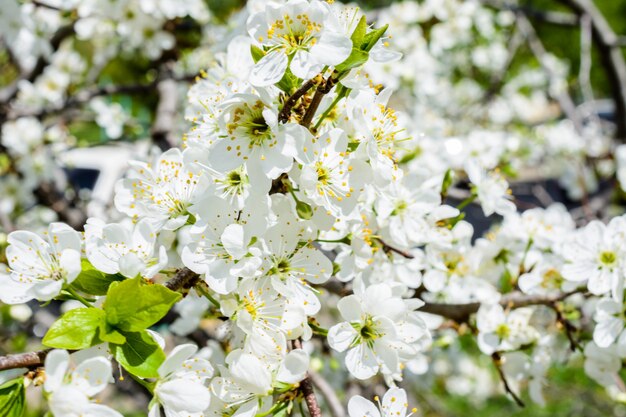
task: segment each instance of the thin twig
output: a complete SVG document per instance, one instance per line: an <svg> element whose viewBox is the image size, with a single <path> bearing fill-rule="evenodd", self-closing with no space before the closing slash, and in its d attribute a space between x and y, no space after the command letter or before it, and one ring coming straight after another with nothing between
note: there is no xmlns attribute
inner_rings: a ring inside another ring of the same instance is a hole
<svg viewBox="0 0 626 417"><path fill-rule="evenodd" d="M400 255L408 259L414 259L414 255L413 255L407 251L402 250L394 247L384 242L381 238L376 239L380 242L385 252L392 252Z"/></svg>
<svg viewBox="0 0 626 417"><path fill-rule="evenodd" d="M326 81L321 83L318 87L307 109L305 114L300 122L300 124L308 129L311 123L324 96L330 92L334 86L337 81L333 78L334 74L331 74Z"/></svg>
<svg viewBox="0 0 626 417"><path fill-rule="evenodd" d="M321 394L324 398L329 408L332 417L345 417L345 413L344 408L341 402L337 396L334 389L322 375L314 371L310 370L309 372L309 376L314 386L317 387Z"/></svg>
<svg viewBox="0 0 626 417"><path fill-rule="evenodd" d="M502 358L498 352L494 352L492 355L493 362L498 372L500 378L503 383L506 392L511 395L511 396L518 405L522 408L526 406L519 396L513 391L508 382L502 368Z"/></svg>
<svg viewBox="0 0 626 417"><path fill-rule="evenodd" d="M607 75L612 87L611 92L615 104L616 138L625 141L626 139L626 60L624 56L619 43L620 37L617 36L601 12L593 2L589 0L558 0L558 2L568 6L579 15L586 15L590 16L592 23L593 40L600 54L602 65L605 67Z"/></svg>
<svg viewBox="0 0 626 417"><path fill-rule="evenodd" d="M551 65L547 60L548 54L543 44L537 34L534 28L527 18L523 13L518 12L516 22L518 29L523 33L532 52L548 76L549 82L551 84L555 83L558 78ZM581 134L583 125L573 100L565 88L561 91L557 91L554 95L564 113L572 122L577 132Z"/></svg>
<svg viewBox="0 0 626 417"><path fill-rule="evenodd" d="M574 336L574 333L578 332L578 329L568 320L564 317L561 310L556 303L552 303L551 308L555 311L557 318L557 323L561 325L563 328L570 344L570 350L573 352L577 350L577 349L582 352L583 350L580 344Z"/></svg>
<svg viewBox="0 0 626 417"><path fill-rule="evenodd" d="M305 94L314 86L320 82L320 75L319 75L307 81L295 92L285 101L281 110L278 118L280 122L285 123L289 120L290 115L292 109L300 98Z"/></svg>

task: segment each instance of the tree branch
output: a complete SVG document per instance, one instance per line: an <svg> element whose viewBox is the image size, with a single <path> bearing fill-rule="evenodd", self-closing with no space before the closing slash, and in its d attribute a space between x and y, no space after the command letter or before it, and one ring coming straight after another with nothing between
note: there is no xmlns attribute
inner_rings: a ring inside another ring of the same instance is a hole
<svg viewBox="0 0 626 417"><path fill-rule="evenodd" d="M583 288L572 291L550 296L538 295L528 295L520 292L510 293L503 296L500 303L504 308L514 309L534 305L542 305L551 306L555 303L563 300L576 293L585 292ZM467 322L472 314L476 313L482 304L478 302L462 304L454 304L432 303L427 303L417 311L438 315L460 323Z"/></svg>
<svg viewBox="0 0 626 417"><path fill-rule="evenodd" d="M52 349L46 349L46 350L17 354L12 354L0 357L0 371L5 370L21 368L30 368L42 366L48 353Z"/></svg>
<svg viewBox="0 0 626 417"><path fill-rule="evenodd" d="M167 288L173 291L188 290L194 287L197 283L200 278L199 275L188 268L185 267L178 270L174 276L164 284Z"/></svg>
<svg viewBox="0 0 626 417"><path fill-rule="evenodd" d="M592 1L586 0L559 0L559 2L568 6L574 10L578 15L586 15L590 16L592 23L593 35L593 39L601 55L601 59L613 88L611 90L615 104L616 138L626 142L626 61L620 47L620 39L615 33L602 14Z"/></svg>
<svg viewBox="0 0 626 417"><path fill-rule="evenodd" d="M333 77L335 75L334 73L329 76L327 80L319 85L300 123L300 124L308 129L311 123L324 96L330 92L335 85L336 81Z"/></svg>
<svg viewBox="0 0 626 417"><path fill-rule="evenodd" d="M285 123L289 120L290 114L292 109L300 98L305 94L314 86L320 83L321 74L307 81L295 92L286 100L279 114L278 118L280 122Z"/></svg>

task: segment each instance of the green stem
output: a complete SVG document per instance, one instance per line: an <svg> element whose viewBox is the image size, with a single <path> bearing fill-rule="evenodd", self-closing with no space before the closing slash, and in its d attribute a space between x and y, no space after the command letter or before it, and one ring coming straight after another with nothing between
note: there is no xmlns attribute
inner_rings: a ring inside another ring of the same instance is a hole
<svg viewBox="0 0 626 417"><path fill-rule="evenodd" d="M328 334L328 330L324 328L313 323L308 323L312 330L316 333L322 336L326 337Z"/></svg>
<svg viewBox="0 0 626 417"><path fill-rule="evenodd" d="M219 302L204 289L201 285L198 285L195 287L198 292L206 298L218 309L222 308L221 307Z"/></svg>
<svg viewBox="0 0 626 417"><path fill-rule="evenodd" d="M321 124L328 116L337 104L345 95L346 88L342 86L342 88L338 93L333 101L325 111L320 116L314 127L315 130L319 128Z"/></svg>
<svg viewBox="0 0 626 417"><path fill-rule="evenodd" d="M302 400L299 400L298 403L300 413L302 417L306 417L306 415L304 411L304 406L303 408Z"/></svg>
<svg viewBox="0 0 626 417"><path fill-rule="evenodd" d="M83 297L76 292L75 290L68 286L65 290L76 300L80 302L87 307L93 307L93 305Z"/></svg>
<svg viewBox="0 0 626 417"><path fill-rule="evenodd" d="M318 239L314 240L317 242L326 243L341 243L350 244L351 242L350 237L348 236L346 236L340 239L331 240L323 239Z"/></svg>
<svg viewBox="0 0 626 417"><path fill-rule="evenodd" d="M456 208L460 211L461 211L468 205L474 201L477 197L477 195L476 194L472 194L460 203Z"/></svg>
<svg viewBox="0 0 626 417"><path fill-rule="evenodd" d="M288 402L281 402L283 403L278 403L273 405L270 409L265 412L256 414L256 416L254 417L264 417L275 414L282 410L288 406Z"/></svg>

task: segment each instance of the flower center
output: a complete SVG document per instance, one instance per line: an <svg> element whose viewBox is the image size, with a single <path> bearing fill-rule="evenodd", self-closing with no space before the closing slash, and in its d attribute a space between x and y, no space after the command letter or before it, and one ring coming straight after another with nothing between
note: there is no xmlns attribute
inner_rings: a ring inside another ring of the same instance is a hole
<svg viewBox="0 0 626 417"><path fill-rule="evenodd" d="M496 328L495 333L500 339L507 339L510 335L510 328L505 324L501 324Z"/></svg>
<svg viewBox="0 0 626 417"><path fill-rule="evenodd" d="M291 270L291 266L289 260L287 259L280 259L276 261L275 260L274 266L270 269L269 273L272 275L284 275L288 274Z"/></svg>
<svg viewBox="0 0 626 417"><path fill-rule="evenodd" d="M614 265L616 263L617 259L615 252L609 251L604 251L600 253L599 259L600 263L605 266L610 267Z"/></svg>

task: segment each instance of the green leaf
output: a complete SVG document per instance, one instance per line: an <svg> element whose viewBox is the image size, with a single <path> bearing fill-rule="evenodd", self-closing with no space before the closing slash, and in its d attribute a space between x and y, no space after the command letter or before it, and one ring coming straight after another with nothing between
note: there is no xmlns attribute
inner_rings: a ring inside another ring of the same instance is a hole
<svg viewBox="0 0 626 417"><path fill-rule="evenodd" d="M298 88L301 83L301 80L293 74L288 67L284 75L280 81L275 85L280 89L286 93L291 94L294 90Z"/></svg>
<svg viewBox="0 0 626 417"><path fill-rule="evenodd" d="M20 417L24 414L25 406L25 394L24 379L20 377L16 379L11 380L0 386L0 416L7 417Z"/></svg>
<svg viewBox="0 0 626 417"><path fill-rule="evenodd" d="M369 53L360 49L352 48L352 51L348 58L343 62L335 67L336 71L340 74L346 73L351 69L358 67L364 64L369 58Z"/></svg>
<svg viewBox="0 0 626 417"><path fill-rule="evenodd" d="M256 64L264 55L265 57L265 52L260 48L254 45L251 45L251 54L254 61Z"/></svg>
<svg viewBox="0 0 626 417"><path fill-rule="evenodd" d="M158 369L165 359L165 355L161 348L146 330L140 332L124 333L126 340L125 344L117 344L111 343L109 346L116 360L129 372L137 376L144 378L151 378L158 377Z"/></svg>
<svg viewBox="0 0 626 417"><path fill-rule="evenodd" d="M441 190L441 194L442 196L446 196L449 188L453 184L454 180L454 172L452 169L448 169L445 173L442 183Z"/></svg>
<svg viewBox="0 0 626 417"><path fill-rule="evenodd" d="M111 283L115 281L121 281L126 278L120 274L107 274L97 270L93 266L87 259L83 259L81 262L82 271L72 283L72 286L83 293L94 295L106 295L108 289Z"/></svg>
<svg viewBox="0 0 626 417"><path fill-rule="evenodd" d="M102 341L107 342L118 344L122 344L126 342L126 337L122 333L112 326L104 319L102 323L101 322L99 337Z"/></svg>
<svg viewBox="0 0 626 417"><path fill-rule="evenodd" d="M160 320L181 297L179 293L170 290L162 285L146 284L141 276L133 279L129 279L122 282L112 284L109 289L104 307L107 322L118 329L131 332L141 331L151 326Z"/></svg>
<svg viewBox="0 0 626 417"><path fill-rule="evenodd" d="M362 16L353 33L351 36L351 39L353 43L353 46L360 49L360 47L363 43L367 30L368 26L366 17Z"/></svg>
<svg viewBox="0 0 626 417"><path fill-rule="evenodd" d="M99 342L97 334L101 324L104 320L105 314L103 310L96 308L77 308L69 311L56 321L50 328L43 339L43 344L50 347L66 349L84 349L93 346Z"/></svg>
<svg viewBox="0 0 626 417"><path fill-rule="evenodd" d="M384 35L388 28L388 25L384 25L383 27L374 30L370 32L364 37L363 42L361 46L361 49L369 52L380 38Z"/></svg>

